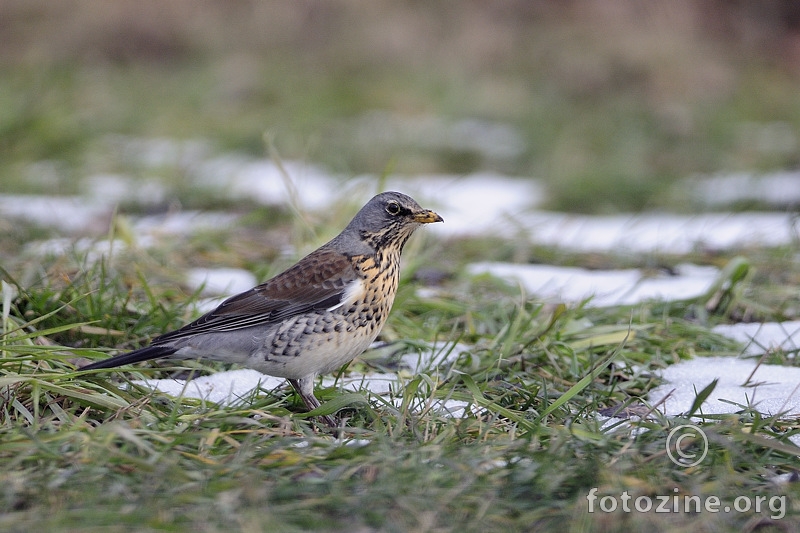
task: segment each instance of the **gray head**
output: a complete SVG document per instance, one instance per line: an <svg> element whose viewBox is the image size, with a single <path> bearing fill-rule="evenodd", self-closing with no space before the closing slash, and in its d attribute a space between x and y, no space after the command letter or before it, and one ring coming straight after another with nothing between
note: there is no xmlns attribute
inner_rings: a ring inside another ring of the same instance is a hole
<svg viewBox="0 0 800 533"><path fill-rule="evenodd" d="M357 238L362 242L366 242L374 249L378 250L388 247L397 247L401 249L414 230L422 224L438 222L443 222L443 218L435 212L423 208L414 200L405 194L390 191L379 194L372 198L355 216L339 237L350 239Z"/></svg>

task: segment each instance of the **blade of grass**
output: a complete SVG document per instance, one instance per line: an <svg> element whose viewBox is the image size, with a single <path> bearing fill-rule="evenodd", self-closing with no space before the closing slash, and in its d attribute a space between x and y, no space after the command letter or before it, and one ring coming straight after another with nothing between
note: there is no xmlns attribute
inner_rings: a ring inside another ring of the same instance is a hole
<svg viewBox="0 0 800 533"><path fill-rule="evenodd" d="M616 357L621 349L624 345L624 340L614 351L599 361L595 367L585 376L557 399L546 407L536 421L540 421L584 390Z"/></svg>
<svg viewBox="0 0 800 533"><path fill-rule="evenodd" d="M719 379L714 379L711 383L702 389L696 396L689 410L686 414L687 417L691 417L700 409L702 405L705 401L710 395L716 387Z"/></svg>
<svg viewBox="0 0 800 533"><path fill-rule="evenodd" d="M524 417L523 413L509 409L499 405L485 397L478 387L472 377L466 374L461 374L461 380L472 395L475 403L488 410L495 412L516 423L527 432L533 433L539 424L532 423Z"/></svg>
<svg viewBox="0 0 800 533"><path fill-rule="evenodd" d="M318 416L330 415L344 408L354 406L369 406L369 403L363 395L358 393L349 393L340 395L312 410L304 413L296 413L292 416L303 419Z"/></svg>

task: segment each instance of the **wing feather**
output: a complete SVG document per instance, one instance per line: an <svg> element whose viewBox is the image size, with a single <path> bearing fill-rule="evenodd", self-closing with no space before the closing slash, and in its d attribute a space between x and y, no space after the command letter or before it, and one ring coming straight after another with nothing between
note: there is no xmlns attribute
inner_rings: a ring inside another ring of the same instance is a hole
<svg viewBox="0 0 800 533"><path fill-rule="evenodd" d="M200 333L230 331L256 326L268 326L289 317L314 310L325 309L338 305L347 295L348 286L360 279L349 257L343 254L327 249L318 249L287 270L262 284L226 300L215 309L183 327L155 338L152 344L159 344Z"/></svg>

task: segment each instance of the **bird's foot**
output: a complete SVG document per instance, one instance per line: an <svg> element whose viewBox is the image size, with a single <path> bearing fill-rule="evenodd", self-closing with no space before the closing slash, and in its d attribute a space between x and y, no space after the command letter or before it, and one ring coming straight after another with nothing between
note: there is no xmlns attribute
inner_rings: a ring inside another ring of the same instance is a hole
<svg viewBox="0 0 800 533"><path fill-rule="evenodd" d="M313 394L313 378L309 379L290 379L288 380L298 394L309 411L313 411L321 405L319 401ZM340 435L342 429L339 421L334 416L328 415L321 415L316 417L333 429L336 436Z"/></svg>

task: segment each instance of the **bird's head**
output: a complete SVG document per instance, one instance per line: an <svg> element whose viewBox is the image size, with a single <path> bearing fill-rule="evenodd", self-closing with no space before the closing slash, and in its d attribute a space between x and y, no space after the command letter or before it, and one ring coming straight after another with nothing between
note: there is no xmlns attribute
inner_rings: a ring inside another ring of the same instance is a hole
<svg viewBox="0 0 800 533"><path fill-rule="evenodd" d="M413 198L398 192L384 192L373 197L356 215L342 234L358 235L360 239L370 244L374 249L378 250L391 246L395 246L401 249L414 230L422 224L438 222L443 222L443 218L432 210L424 209Z"/></svg>

